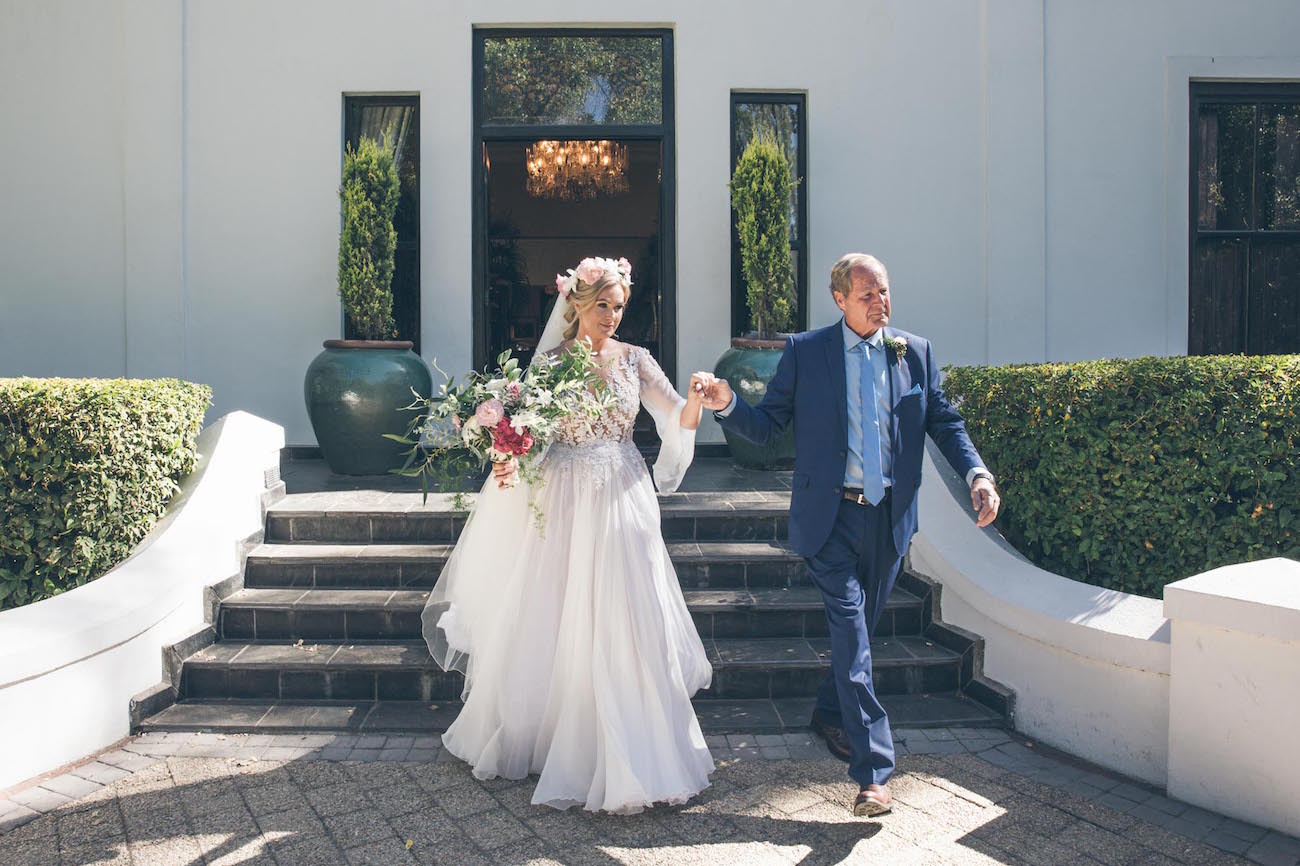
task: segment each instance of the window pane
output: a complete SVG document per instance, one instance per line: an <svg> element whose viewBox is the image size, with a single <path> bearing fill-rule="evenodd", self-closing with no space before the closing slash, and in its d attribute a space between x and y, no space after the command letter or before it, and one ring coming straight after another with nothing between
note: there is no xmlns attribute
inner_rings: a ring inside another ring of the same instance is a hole
<svg viewBox="0 0 1300 866"><path fill-rule="evenodd" d="M798 103L737 103L734 108L737 152L743 151L750 141L760 135L770 138L781 148L789 162L791 178L795 183L791 193L789 226L791 242L800 240L798 233L798 118Z"/></svg>
<svg viewBox="0 0 1300 866"><path fill-rule="evenodd" d="M662 122L662 39L658 37L586 36L539 36L531 37L487 37L484 42L483 96L485 124L658 124Z"/></svg>
<svg viewBox="0 0 1300 866"><path fill-rule="evenodd" d="M1262 229L1300 229L1300 104L1265 104L1260 106L1260 133L1257 156L1259 175L1259 204L1258 227Z"/></svg>
<svg viewBox="0 0 1300 866"><path fill-rule="evenodd" d="M419 158L420 152L418 98L403 96L386 97L347 97L345 101L345 141L354 148L364 136L386 144L393 155L399 178L400 194L393 222L397 235L392 291L396 339L413 340L417 353L420 348L419 318L420 284L419 253ZM344 337L351 339L358 337L350 322L345 322Z"/></svg>
<svg viewBox="0 0 1300 866"><path fill-rule="evenodd" d="M1251 354L1279 354L1300 352L1300 242L1263 242L1255 240L1251 255L1250 292L1250 314L1248 350Z"/></svg>
<svg viewBox="0 0 1300 866"><path fill-rule="evenodd" d="M1245 349L1243 335L1247 242L1239 239L1206 239L1197 241L1191 278L1189 321L1189 354L1212 354L1241 352Z"/></svg>
<svg viewBox="0 0 1300 866"><path fill-rule="evenodd" d="M1198 174L1197 183L1198 227L1204 229L1242 229L1251 227L1251 189L1253 177L1252 153L1254 144L1255 105L1225 104L1202 104L1198 118Z"/></svg>

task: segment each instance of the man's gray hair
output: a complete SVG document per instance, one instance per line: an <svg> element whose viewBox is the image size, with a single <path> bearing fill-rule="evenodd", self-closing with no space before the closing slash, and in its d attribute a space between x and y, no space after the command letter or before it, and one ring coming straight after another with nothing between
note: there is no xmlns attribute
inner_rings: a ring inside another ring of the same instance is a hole
<svg viewBox="0 0 1300 866"><path fill-rule="evenodd" d="M888 275L884 265L878 259L871 255L863 253L850 253L842 256L831 268L830 290L845 297L849 296L851 289L851 274L856 270L862 270L873 276L876 280L888 284Z"/></svg>

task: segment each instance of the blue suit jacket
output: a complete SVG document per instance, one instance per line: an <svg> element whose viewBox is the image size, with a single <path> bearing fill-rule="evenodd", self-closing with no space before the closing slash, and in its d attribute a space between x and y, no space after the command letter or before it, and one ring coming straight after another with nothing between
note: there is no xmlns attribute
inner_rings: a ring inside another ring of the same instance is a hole
<svg viewBox="0 0 1300 866"><path fill-rule="evenodd" d="M845 348L841 323L790 337L764 398L753 408L738 398L729 416L716 418L724 428L763 445L794 423L796 451L789 522L789 543L795 552L806 557L814 556L828 540L841 499L848 453ZM894 543L899 556L904 555L917 528L916 494L920 484L925 434L930 434L949 462L964 477L973 467L984 467L959 414L948 402L941 389L938 369L928 340L891 328L884 328L885 338L905 338L908 347L901 359L887 346L893 424L889 436L893 451L893 484L890 504Z"/></svg>

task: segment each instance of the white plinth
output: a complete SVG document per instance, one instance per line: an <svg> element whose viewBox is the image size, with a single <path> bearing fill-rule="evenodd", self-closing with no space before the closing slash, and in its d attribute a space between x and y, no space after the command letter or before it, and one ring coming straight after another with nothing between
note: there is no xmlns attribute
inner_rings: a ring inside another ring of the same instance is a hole
<svg viewBox="0 0 1300 866"><path fill-rule="evenodd" d="M1214 811L1300 836L1300 749L1294 726L1300 715L1300 563L1284 559L1272 559L1217 569L1165 586L1165 614L1172 622L1168 789L1170 796Z"/></svg>

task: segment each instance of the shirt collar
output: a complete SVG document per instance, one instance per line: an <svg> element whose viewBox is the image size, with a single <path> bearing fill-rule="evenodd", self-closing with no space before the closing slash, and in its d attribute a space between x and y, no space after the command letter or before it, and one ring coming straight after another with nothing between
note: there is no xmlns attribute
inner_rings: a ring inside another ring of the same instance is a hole
<svg viewBox="0 0 1300 866"><path fill-rule="evenodd" d="M864 340L848 326L846 320L842 319L841 323L846 352L851 352ZM883 349L884 328L883 327L876 330L874 334L866 340L874 349Z"/></svg>

